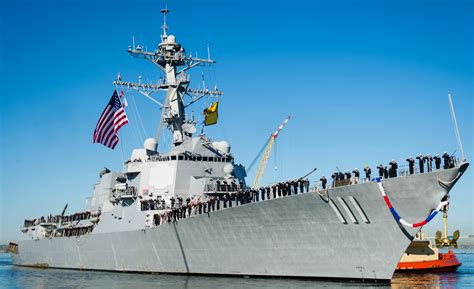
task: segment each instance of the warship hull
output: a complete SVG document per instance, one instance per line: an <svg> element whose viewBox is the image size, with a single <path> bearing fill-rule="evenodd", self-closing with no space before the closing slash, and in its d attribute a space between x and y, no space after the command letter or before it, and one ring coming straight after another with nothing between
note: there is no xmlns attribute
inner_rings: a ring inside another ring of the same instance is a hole
<svg viewBox="0 0 474 289"><path fill-rule="evenodd" d="M384 281L390 281L400 259L419 228L404 227L394 218L386 205L376 182L369 182L361 184L337 187L322 193L316 191L252 203L199 215L149 228L129 231L105 232L98 230L83 236L19 241L17 254L12 254L14 265L87 270L103 270L125 272L137 272L191 274L310 278L321 278ZM403 176L382 180L383 187L400 216L410 222L417 222L426 218L439 204L467 167L466 163L456 168L417 175Z"/></svg>

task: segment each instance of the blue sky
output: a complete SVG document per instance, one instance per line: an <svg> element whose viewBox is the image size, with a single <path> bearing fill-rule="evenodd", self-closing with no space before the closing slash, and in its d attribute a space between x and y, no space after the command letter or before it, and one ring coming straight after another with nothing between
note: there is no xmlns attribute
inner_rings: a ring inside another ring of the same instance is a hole
<svg viewBox="0 0 474 289"><path fill-rule="evenodd" d="M313 180L330 175L337 165L342 170L388 162L394 157L401 165L408 155L451 152L457 149L448 106L447 91L452 91L465 151L469 160L473 155L473 97L474 88L473 1L199 1L169 1L168 29L188 51L205 57L207 44L218 63L214 68L196 68L191 86L199 88L201 72L210 88L216 84L226 93L221 100L219 124L204 129L213 140L228 140L237 160L248 166L268 136L288 114L293 117L279 137L263 182L298 177L317 166ZM122 159L143 143L143 136L154 137L160 113L156 105L130 91L126 91L128 98L140 111L143 128L136 114L129 113L132 122L121 130L121 143L114 152L92 142L92 134L97 120L113 91L112 82L119 71L125 80L137 81L139 74L145 82L157 79L161 74L148 62L131 58L126 52L133 35L138 43L152 50L160 41L162 18L158 11L165 5L159 1L3 1L0 10L0 37L1 130L0 137L1 171L0 243L16 239L23 219L59 212L69 202L69 212L82 209L103 166L119 171ZM473 170L471 167L451 193L450 231L459 228L463 234L474 234ZM425 228L429 234L441 228L441 216ZM198 115L211 99L191 107ZM169 135L164 134L160 148L165 149ZM252 181L254 174L252 170L247 181Z"/></svg>

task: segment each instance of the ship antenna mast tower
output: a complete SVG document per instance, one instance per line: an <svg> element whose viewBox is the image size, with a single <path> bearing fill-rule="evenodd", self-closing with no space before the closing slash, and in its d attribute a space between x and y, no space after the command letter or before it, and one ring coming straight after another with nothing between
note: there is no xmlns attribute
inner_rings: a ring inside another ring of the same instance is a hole
<svg viewBox="0 0 474 289"><path fill-rule="evenodd" d="M166 6L166 8L162 9L161 12L163 15L163 27L162 25L163 33L163 37L166 37L167 35L167 28L168 28L166 24L166 16L169 12L169 11Z"/></svg>
<svg viewBox="0 0 474 289"><path fill-rule="evenodd" d="M177 43L174 35L168 34L168 27L165 20L170 11L166 8L161 10L163 17L163 22L161 40L155 51L145 51L142 46L129 46L128 51L133 57L148 60L164 73L165 79L158 80L155 84L147 84L128 82L117 80L113 84L130 87L138 91L145 96L161 106L162 111L156 139L157 143L159 141L162 123L171 130L173 137L173 145L176 146L191 138L195 130L195 122L191 119L187 119L185 113L185 108L195 102L207 95L218 96L223 94L221 90L197 89L189 89L190 77L184 72L199 65L210 65L216 63L214 60L197 58L186 54L184 47ZM150 94L159 90L166 91L166 97L163 104L155 100ZM192 98L190 102L186 104L184 102L184 95L190 95Z"/></svg>

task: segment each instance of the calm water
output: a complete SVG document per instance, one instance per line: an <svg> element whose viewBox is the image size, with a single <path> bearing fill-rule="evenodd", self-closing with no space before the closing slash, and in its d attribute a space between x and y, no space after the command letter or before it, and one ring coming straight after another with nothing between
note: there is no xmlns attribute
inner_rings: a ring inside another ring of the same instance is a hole
<svg viewBox="0 0 474 289"><path fill-rule="evenodd" d="M427 288L474 288L474 250L457 250L458 258L463 264L456 273L424 274L395 274L391 286L384 286L366 285L358 283L340 283L303 280L278 279L238 278L231 278L160 275L108 273L100 272L47 269L35 269L14 267L8 254L0 254L0 288L118 288L161 288L165 289L178 288L200 289L225 288L257 288L261 289L296 288Z"/></svg>

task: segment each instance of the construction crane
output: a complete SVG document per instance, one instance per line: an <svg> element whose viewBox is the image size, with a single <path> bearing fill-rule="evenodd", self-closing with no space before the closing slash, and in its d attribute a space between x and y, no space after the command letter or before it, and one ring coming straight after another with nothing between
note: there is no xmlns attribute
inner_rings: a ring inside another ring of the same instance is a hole
<svg viewBox="0 0 474 289"><path fill-rule="evenodd" d="M264 146L264 150L263 155L258 168L253 184L253 188L257 189L259 187L261 179L263 178L273 146L274 143L279 134L279 133L286 124L291 118L291 116L288 116L277 129L270 137ZM262 149L257 156L257 159L263 149L262 147ZM252 166L254 162L252 162L251 166Z"/></svg>

